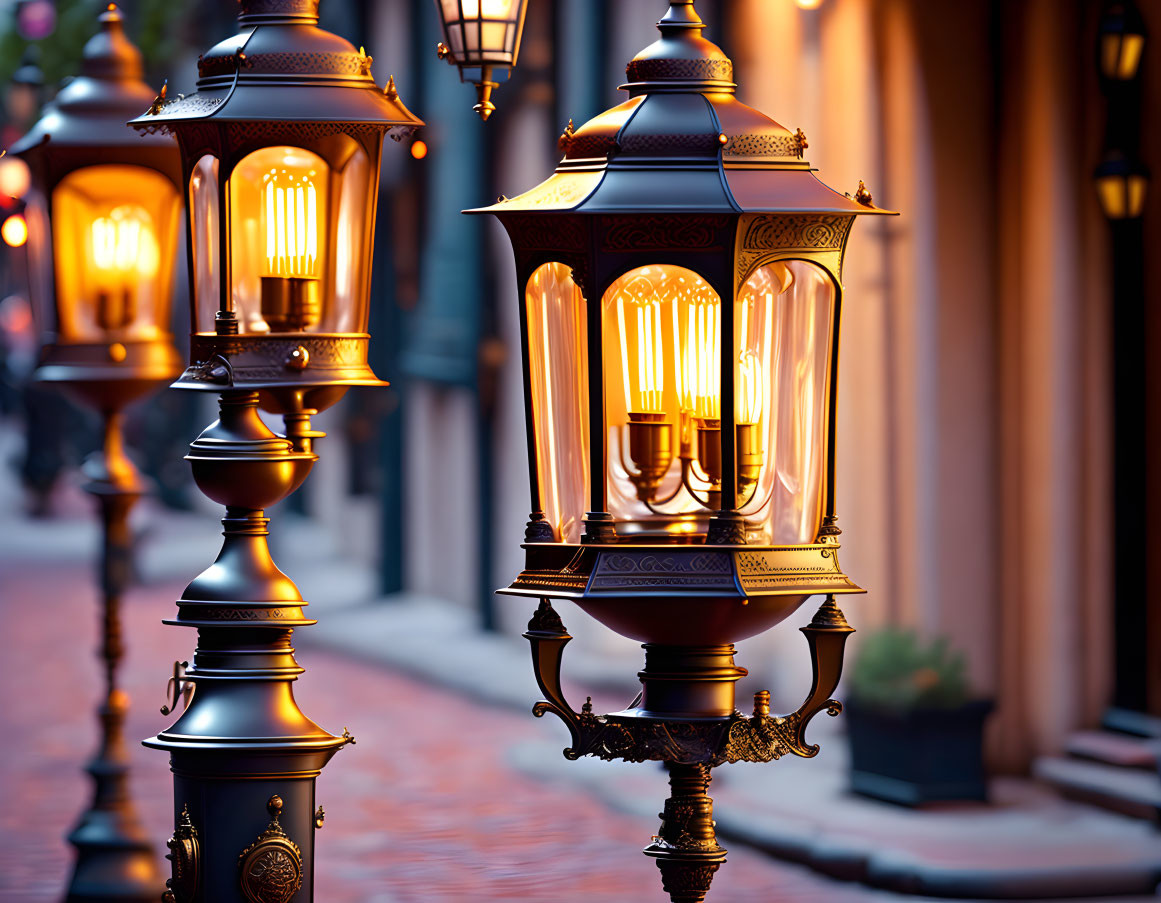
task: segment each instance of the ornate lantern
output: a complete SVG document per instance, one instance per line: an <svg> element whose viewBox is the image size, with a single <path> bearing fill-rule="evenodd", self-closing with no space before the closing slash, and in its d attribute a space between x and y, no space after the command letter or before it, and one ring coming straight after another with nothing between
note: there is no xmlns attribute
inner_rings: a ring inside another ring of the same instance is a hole
<svg viewBox="0 0 1161 903"><path fill-rule="evenodd" d="M1144 19L1133 0L1117 0L1105 6L1098 26L1099 36L1098 54L1101 74L1110 81L1132 81L1137 77L1146 43L1146 33Z"/></svg>
<svg viewBox="0 0 1161 903"><path fill-rule="evenodd" d="M715 841L708 788L710 769L723 763L816 755L803 733L813 715L842 708L834 699L848 627L835 596L862 591L840 570L834 501L834 435L842 255L856 216L882 213L862 183L854 197L834 192L816 179L804 156L807 140L736 100L732 63L718 47L700 37L703 25L689 0L671 0L658 40L628 63L627 101L560 137L564 157L553 176L527 193L479 211L496 215L511 236L524 297L520 306L533 511L526 530L526 568L504 592L542 600L526 632L544 699L533 712L558 714L573 735L565 756L668 762L672 789L657 837L645 852L656 859L673 900L700 900L726 852ZM605 625L645 644L642 694L622 712L602 716L566 702L560 684L561 654L570 639L549 599L569 599ZM769 693L758 693L751 717L735 711L734 684L747 672L734 664L734 644L788 618L813 594L826 599L805 632L814 667L814 686L800 709L781 718L769 715Z"/></svg>
<svg viewBox="0 0 1161 903"><path fill-rule="evenodd" d="M146 485L123 449L121 428L123 407L174 379L181 366L170 332L170 309L181 202L179 156L173 141L166 136L140 137L125 124L154 93L143 81L142 55L124 34L121 12L111 4L99 17L99 32L85 44L81 70L12 150L29 164L33 182L26 198L30 293L45 340L35 378L64 389L104 417L104 449L85 462L86 488L98 501L104 533L101 579L104 610L101 651L106 678L105 695L99 711L103 742L88 769L96 784L93 802L69 837L78 855L68 894L68 900L156 900L159 874L154 855L135 816L128 789L128 759L122 734L128 699L116 682L121 655L119 603L129 576L130 546L128 515Z"/></svg>
<svg viewBox="0 0 1161 903"><path fill-rule="evenodd" d="M1143 214L1150 180L1148 169L1138 162L1131 160L1122 154L1111 151L1099 164L1094 174L1097 196L1103 213L1110 220L1131 220L1140 218Z"/></svg>
<svg viewBox="0 0 1161 903"><path fill-rule="evenodd" d="M435 0L445 40L437 46L437 55L458 67L462 81L470 81L476 85L478 101L473 109L485 122L496 108L490 98L502 75L505 80L517 61L528 0Z"/></svg>
<svg viewBox="0 0 1161 903"><path fill-rule="evenodd" d="M220 393L221 417L193 442L189 457L199 489L226 508L224 545L217 561L185 589L172 624L196 627L200 635L192 669L176 666L166 713L178 706L184 688L195 688L180 719L145 745L169 751L174 776L171 900L224 903L308 901L313 898L313 833L323 822L314 800L315 779L329 759L352 738L323 731L296 707L290 686L301 672L290 645L293 628L309 625L298 590L270 559L264 510L301 485L316 459L309 416L340 398L349 385L382 385L367 364L369 281L383 135L400 139L422 124L401 103L391 79L383 89L372 78L370 56L318 26L318 0L241 0L238 33L201 56L196 94L170 98L164 92L132 124L146 132L167 131L177 137L188 196L192 312L191 363L175 387ZM276 436L258 416L258 404L285 419L287 436Z"/></svg>

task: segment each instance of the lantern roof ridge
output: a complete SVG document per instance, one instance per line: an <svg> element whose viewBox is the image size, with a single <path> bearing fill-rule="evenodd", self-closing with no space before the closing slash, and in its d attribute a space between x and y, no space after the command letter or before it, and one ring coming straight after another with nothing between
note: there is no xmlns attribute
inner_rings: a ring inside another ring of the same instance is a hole
<svg viewBox="0 0 1161 903"><path fill-rule="evenodd" d="M51 153L56 148L140 148L143 138L124 124L153 99L156 91L145 83L142 54L125 33L122 14L115 4L109 3L98 16L98 31L84 45L79 74L65 83L51 103L47 104L40 119L9 149L16 155L28 156L43 152ZM149 138L149 143L171 147L172 143L165 135Z"/></svg>
<svg viewBox="0 0 1161 903"><path fill-rule="evenodd" d="M196 93L160 99L130 123L141 130L180 130L183 125L206 122L311 120L318 123L357 124L383 129L399 139L424 124L400 100L397 91L379 86L372 73L373 57L344 39L317 26L319 0L241 0L237 33L217 44L199 58Z"/></svg>
<svg viewBox="0 0 1161 903"><path fill-rule="evenodd" d="M668 11L657 24L662 37L636 55L626 68L629 99L574 129L571 120L558 142L564 156L552 177L523 194L472 212L687 213L787 212L864 214L889 212L873 206L865 195L855 197L832 190L816 178L805 154L809 140L800 128L793 131L736 98L733 63L720 47L700 36L704 25L691 0L670 0Z"/></svg>

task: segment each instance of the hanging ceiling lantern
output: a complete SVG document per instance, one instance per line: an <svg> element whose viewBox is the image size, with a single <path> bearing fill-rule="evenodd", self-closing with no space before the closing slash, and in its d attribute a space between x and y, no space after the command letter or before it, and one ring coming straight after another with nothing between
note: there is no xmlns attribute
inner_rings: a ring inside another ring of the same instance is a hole
<svg viewBox="0 0 1161 903"><path fill-rule="evenodd" d="M475 83L479 102L473 108L485 122L495 109L490 96L502 77L506 80L517 60L528 0L435 0L445 39L437 47L438 56L457 66L462 80Z"/></svg>
<svg viewBox="0 0 1161 903"><path fill-rule="evenodd" d="M842 708L830 696L838 683L848 626L834 599L861 590L839 568L834 461L842 261L851 227L858 216L884 214L862 182L852 196L833 191L813 176L802 130L789 130L736 99L732 61L699 34L704 26L689 0L673 0L659 24L661 38L628 63L627 101L559 137L563 158L551 178L526 193L474 212L496 215L511 236L522 295L520 314L533 512L526 528L526 568L503 593L542 600L526 632L544 699L534 713L557 713L573 733L566 756L667 762L672 790L658 835L649 847L675 900L698 900L726 853L715 841L707 787L712 766L816 753L803 734L813 715ZM567 703L560 686L561 653L570 638L549 599L567 599L610 628L645 645L642 695L624 711L602 716ZM770 714L769 693L758 694L751 717L736 713L733 684L747 672L734 664L734 644L791 617L812 594L827 600L806 628L814 669L814 689L797 711L778 719Z"/></svg>

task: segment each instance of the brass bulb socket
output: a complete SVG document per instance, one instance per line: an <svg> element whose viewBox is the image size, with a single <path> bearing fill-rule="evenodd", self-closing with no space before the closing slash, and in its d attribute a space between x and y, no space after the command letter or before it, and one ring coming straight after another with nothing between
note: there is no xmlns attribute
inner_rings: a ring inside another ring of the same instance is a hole
<svg viewBox="0 0 1161 903"><path fill-rule="evenodd" d="M642 413L630 413L628 426L629 440L629 454L633 465L637 468L637 473L630 471L629 476L636 489L639 500L650 501L655 497L658 489L673 460L673 449L672 424L668 422L665 414Z"/></svg>
<svg viewBox="0 0 1161 903"><path fill-rule="evenodd" d="M318 279L303 277L262 276L261 281L261 310L263 318L273 332L298 332L317 325L321 318L321 287Z"/></svg>
<svg viewBox="0 0 1161 903"><path fill-rule="evenodd" d="M736 424L736 451L738 466L738 490L744 496L757 481L763 462L760 424Z"/></svg>
<svg viewBox="0 0 1161 903"><path fill-rule="evenodd" d="M738 474L737 479L739 492L745 494L757 481L764 459L760 424L735 424L735 446ZM698 418L697 423L697 458L701 469L714 487L720 487L722 476L721 441L720 434L721 420Z"/></svg>

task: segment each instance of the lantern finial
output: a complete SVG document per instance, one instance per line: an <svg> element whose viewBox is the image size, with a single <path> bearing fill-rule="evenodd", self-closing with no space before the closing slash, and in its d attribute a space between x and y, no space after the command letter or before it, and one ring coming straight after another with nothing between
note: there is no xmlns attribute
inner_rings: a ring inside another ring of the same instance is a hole
<svg viewBox="0 0 1161 903"><path fill-rule="evenodd" d="M706 26L694 8L694 0L670 0L670 7L658 24L663 33L670 29L701 29Z"/></svg>
<svg viewBox="0 0 1161 903"><path fill-rule="evenodd" d="M319 0L239 0L239 22L246 24L268 24L290 22L296 24L317 24L319 16Z"/></svg>
<svg viewBox="0 0 1161 903"><path fill-rule="evenodd" d="M144 70L141 52L129 40L124 33L123 18L119 7L111 2L98 16L100 29L84 46L81 70L83 75L91 78L115 80L139 79L143 77Z"/></svg>

